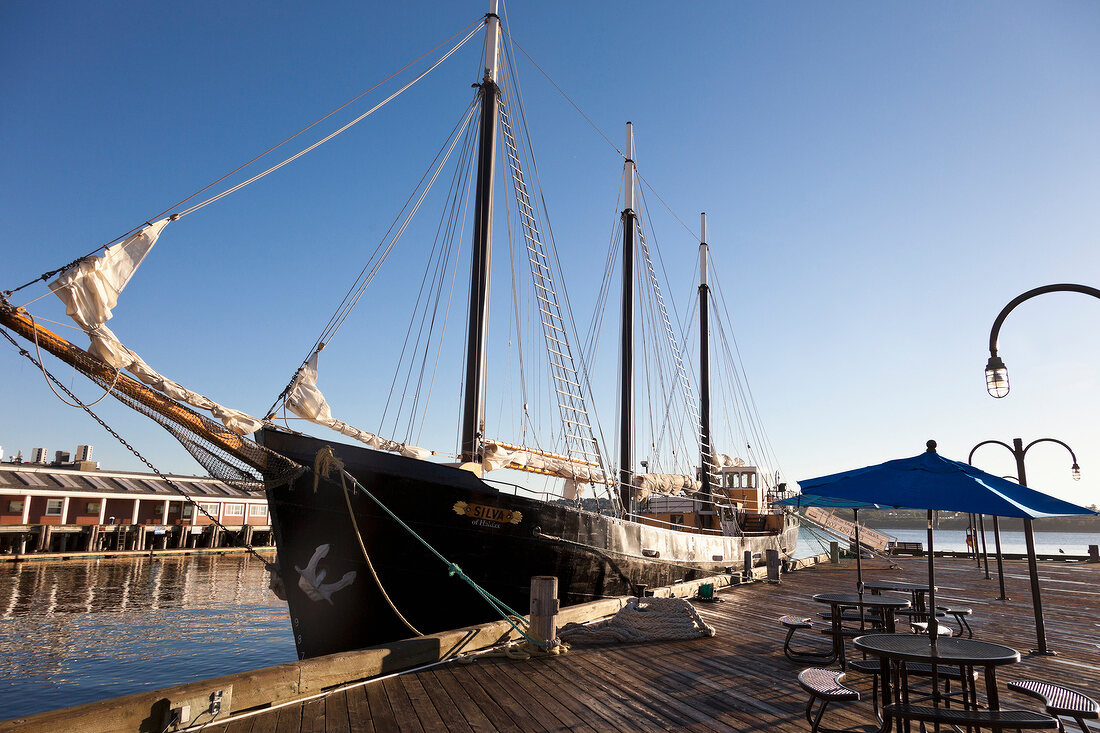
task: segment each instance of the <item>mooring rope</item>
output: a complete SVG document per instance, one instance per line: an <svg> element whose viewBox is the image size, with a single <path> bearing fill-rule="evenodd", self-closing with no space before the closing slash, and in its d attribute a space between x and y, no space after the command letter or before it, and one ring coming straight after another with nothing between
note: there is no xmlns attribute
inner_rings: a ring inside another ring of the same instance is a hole
<svg viewBox="0 0 1100 733"><path fill-rule="evenodd" d="M591 625L568 624L559 631L563 637L574 643L635 642L688 639L715 636L716 630L708 625L690 602L681 598L668 598L647 597L629 599L626 605L614 616L604 621Z"/></svg>
<svg viewBox="0 0 1100 733"><path fill-rule="evenodd" d="M336 460L325 462L318 457L317 465L325 467L326 471L338 471L342 482L346 479L351 481L355 490L361 491L401 527L447 566L449 576L455 576L464 581L479 595L519 634L531 645L545 648L548 643L535 640L521 628L521 624L530 627L527 621L519 614L474 581L457 565L446 558L367 489ZM315 482L323 477L333 483L327 473L315 475ZM347 501L349 512L354 513L349 498ZM325 446L320 452L331 451L331 447ZM356 531L362 545L361 535L356 524Z"/></svg>
<svg viewBox="0 0 1100 733"><path fill-rule="evenodd" d="M331 471L336 470L340 472L341 485L347 508L356 536L357 541L369 570L384 599L397 617L405 626L417 636L425 636L425 634L412 625L401 612L393 601L384 587L375 569L362 539L362 535L358 525L347 488L343 463L336 458L330 446L326 446L317 453L314 466L315 472L314 490L316 493L318 476L329 476Z"/></svg>

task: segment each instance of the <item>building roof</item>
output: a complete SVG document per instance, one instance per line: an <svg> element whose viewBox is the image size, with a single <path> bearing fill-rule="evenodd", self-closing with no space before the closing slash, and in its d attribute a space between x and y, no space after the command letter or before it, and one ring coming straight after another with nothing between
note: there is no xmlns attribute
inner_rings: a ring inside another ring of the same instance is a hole
<svg viewBox="0 0 1100 733"><path fill-rule="evenodd" d="M59 493L85 492L171 497L182 493L195 499L218 500L230 498L265 499L262 484L252 484L242 489L208 477L167 475L174 487L155 474L105 471L87 471L51 465L2 463L0 467L0 493L55 491Z"/></svg>

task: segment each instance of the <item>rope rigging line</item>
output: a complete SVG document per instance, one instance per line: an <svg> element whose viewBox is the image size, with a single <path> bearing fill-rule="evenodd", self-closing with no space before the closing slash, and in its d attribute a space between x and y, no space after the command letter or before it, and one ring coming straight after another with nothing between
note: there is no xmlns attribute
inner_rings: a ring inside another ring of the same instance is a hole
<svg viewBox="0 0 1100 733"><path fill-rule="evenodd" d="M671 429L672 424L679 421L674 418L680 404L673 404L677 392L670 388L671 379L666 383L667 355L657 334L648 335L647 325L655 332L660 328L652 282L639 267L637 273L637 290L640 296L650 295L642 300L641 307L642 318L638 322L646 373L654 373L657 377L645 379L650 427L651 466L659 471L670 473L675 472L677 448ZM654 381L657 387L656 391L662 407L660 414L665 417L659 426L654 422L658 415L653 408ZM670 459L667 467L661 462L666 438L669 442ZM639 239L639 249L644 249L641 243L644 238L644 233ZM642 263L647 265L643 254Z"/></svg>
<svg viewBox="0 0 1100 733"><path fill-rule="evenodd" d="M452 53L482 27L484 23L483 18L458 32L330 112L244 163L203 187L189 196L179 201L126 232L103 244L84 255L59 268L49 271L30 281L11 290L3 291L3 295L8 296L40 281L44 281L74 266L84 259L122 240L162 217L169 212L197 196L277 149L335 114L441 48L464 32L468 32L466 38L448 54ZM176 221L183 214L174 214L171 218Z"/></svg>
<svg viewBox="0 0 1100 733"><path fill-rule="evenodd" d="M520 386L522 405L522 415L521 422L522 432L521 445L526 445L527 441L526 431L527 423L530 419L525 363L523 351L523 330L521 324L521 311L519 303L519 289L516 272L516 257L514 240L511 235L512 229L512 218L511 201L510 197L505 197L509 252L509 269L512 286L512 310L516 336ZM532 436L536 448L542 449L538 442L537 431L532 430Z"/></svg>
<svg viewBox="0 0 1100 733"><path fill-rule="evenodd" d="M596 124L584 112L525 50L511 35L505 22L504 35L508 40L510 44L514 45L551 84L562 96L582 117L616 152L619 156L625 160L626 156Z"/></svg>
<svg viewBox="0 0 1100 733"><path fill-rule="evenodd" d="M509 51L505 56L507 66L511 71L509 78L512 82L518 102L515 106L518 110L520 120L526 142L525 151L528 157L541 204L541 211L549 246L558 275L563 298L562 308L574 340L580 347L581 341L572 309L561 261L549 215L549 208L546 203L545 195L530 133L522 92L514 63L514 54L510 52L512 40L510 34L506 36L506 46ZM591 411L592 417L591 423L595 426L592 437L601 468L607 472L603 457L608 455L607 441L593 400L587 409ZM592 362L586 358L582 347L576 357L584 392L591 396L594 392L588 365ZM605 487L606 492L610 492L609 488Z"/></svg>
<svg viewBox="0 0 1100 733"><path fill-rule="evenodd" d="M580 115L616 152L619 156L625 160L626 156L577 104L531 56L511 35L506 22L505 24L504 35L512 45L516 47ZM689 233L693 233L690 227L681 220L646 179L639 173L638 178L649 187L669 212ZM585 354L595 349L587 347L580 353ZM593 357L583 360L590 363ZM593 331L589 330L590 338Z"/></svg>
<svg viewBox="0 0 1100 733"><path fill-rule="evenodd" d="M723 319L717 319L722 333L723 344L726 351L730 356L732 369L733 364L732 357L735 352L737 356L736 362L740 369L740 374L744 376L744 389L747 394L747 399L742 398L747 407L751 406L754 430L757 434L756 440L762 451L769 455L773 465L778 469L782 468L779 462L773 446L761 419L757 405L748 380L740 350L735 335L731 333L730 338L726 340L724 323L732 321L729 315L729 309L722 283L716 268L714 268L716 289L722 305L722 310L725 315ZM732 340L734 352L729 352L729 344Z"/></svg>
<svg viewBox="0 0 1100 733"><path fill-rule="evenodd" d="M410 383L419 360L417 381L408 415L406 438L411 436L427 368L428 358L445 281L448 263L457 240L457 222L460 209L464 222L468 201L473 144L476 133L470 124L476 104L476 99L471 104L460 131L462 142L458 161L451 179L448 200L450 204L444 211L437 226L432 251L428 258L417 298L398 360L398 365L380 422L380 431L384 429L387 412L395 393L396 382L409 347L409 340L420 313L416 338L411 353L394 420L394 433L398 431ZM461 246L460 241L454 257L455 268L452 272L452 294ZM443 336L441 331L437 346L435 368L441 355ZM426 418L427 400L422 413L421 432ZM449 309L445 309L443 321L444 332ZM447 155L448 160L457 141L457 136ZM429 189L438 176L438 171L428 185ZM415 207L418 211L423 195ZM409 214L408 221L415 214L415 210ZM429 278L434 264L434 277ZM458 206L461 201L467 202L465 206ZM445 163L446 159L440 163L440 171Z"/></svg>
<svg viewBox="0 0 1100 733"><path fill-rule="evenodd" d="M335 457L330 446L326 446L319 451L315 465L326 470L325 474L315 474L315 480L323 476L330 484L335 484L327 474L334 471L340 475L350 513L354 513L344 481L349 479L353 486L353 491L360 491L448 568L448 576L456 576L465 582L495 610L511 627L531 644L537 647L546 647L546 642L539 642L531 638L519 625L527 623L521 616L470 578L459 566L451 562L438 551L352 476ZM330 456L326 458L321 457L326 451ZM356 533L360 532L356 523Z"/></svg>
<svg viewBox="0 0 1100 733"><path fill-rule="evenodd" d="M574 460L594 460L603 468L604 462L592 426L581 375L574 358L564 313L568 308L567 297L564 308L557 294L559 285L565 292L561 272L555 272L540 233L539 223L546 220L545 214L533 205L527 189L523 160L533 161L533 152L529 147L521 150L514 131L508 103L501 107L502 142L506 148L511 174L512 193L528 254L527 258L531 280L531 293L536 299L537 308L532 309L532 320L539 323L547 355L547 383L557 395L550 403L557 402L561 419L560 438L565 454ZM548 245L557 251L551 238Z"/></svg>
<svg viewBox="0 0 1100 733"><path fill-rule="evenodd" d="M447 306L444 310L444 319L439 338L431 378L428 389L428 395L424 403L421 420L420 429L417 435L418 443L427 420L427 411L442 355L443 343L443 337L449 320L450 308L454 293L461 251L461 240L456 233L465 229L466 218L469 207L468 178L465 187L466 194L455 194L455 203L460 199L466 203L462 206L460 221L450 226L451 247L456 240L459 246L453 259L454 263L447 296ZM437 294L436 312L438 312L438 299L441 293ZM462 156L469 156L470 152L463 152ZM458 213L453 211L452 216Z"/></svg>
<svg viewBox="0 0 1100 733"><path fill-rule="evenodd" d="M317 148L358 123L384 106L429 74L466 43L477 31L480 26L475 28L467 36L426 70L418 75L395 92L364 113L343 126L292 156L260 173L212 197L178 213L176 216L183 217L223 198L279 169Z"/></svg>
<svg viewBox="0 0 1100 733"><path fill-rule="evenodd" d="M343 465L335 456L331 447L327 446L317 453L314 466L315 484L314 489L316 493L316 478L320 476L328 476L331 470L340 470L340 482L349 516L355 533L356 539L368 568L382 596L399 620L411 631L417 636L426 636L410 623L396 606L383 585L370 558L362 538L362 533L358 524L344 477Z"/></svg>
<svg viewBox="0 0 1100 733"><path fill-rule="evenodd" d="M476 106L476 95L448 136L393 220L351 287L313 345L313 348L332 339L340 328L375 274L380 263L372 264L381 251L383 260L390 250L383 248L383 243L394 233L394 228L398 227L398 234L394 236L390 249L407 226L411 218L411 213L402 220L402 215L410 206L426 181L434 182L457 142L468 127ZM420 196L421 202L426 194L426 190Z"/></svg>
<svg viewBox="0 0 1100 733"><path fill-rule="evenodd" d="M43 360L39 343L37 326L34 317L28 312L25 314L34 326L34 342L39 365L43 374L45 382L52 392L60 401L68 406L76 408L84 407L85 408L94 406L98 404L112 393L121 375L121 368L115 368L115 375L111 383L100 397L91 403L86 404L78 400L74 403L69 402L56 391L51 383L48 373L42 365Z"/></svg>
<svg viewBox="0 0 1100 733"><path fill-rule="evenodd" d="M289 393L295 381L313 354L333 339L383 265L426 196L468 125L476 106L471 103L419 180L388 229L372 252L335 311L311 347L307 355L282 391L276 398L266 414L270 415Z"/></svg>
<svg viewBox="0 0 1100 733"><path fill-rule="evenodd" d="M215 525L224 531L231 542L244 549L260 561L269 569L273 567L272 563L258 553L250 543L243 542L231 531L215 517L203 508L201 504L185 493L182 488L165 475L93 411L90 406L84 403L55 376L46 369L42 363L19 345L6 329L0 329L0 333L26 358L52 382L69 396L77 404L71 405L81 408L137 458L181 497L209 519Z"/></svg>
<svg viewBox="0 0 1100 733"><path fill-rule="evenodd" d="M639 292L650 294L645 302L654 330L664 330L664 339L655 338L651 345L658 368L658 380L662 396L664 421L659 432L650 429L655 435L653 445L658 457L666 437L670 442L670 449L674 458L678 449L684 456L689 455L688 438L684 434L689 424L693 432L690 448L697 454L701 454L701 421L699 407L682 358L682 350L677 341L662 291L651 251L655 250L665 281L669 280L658 246L650 247L648 232L654 229L643 191L641 200L645 220L649 227L639 226L638 248L645 271L639 270ZM670 292L673 314L677 313L675 300ZM667 345L661 348L657 341Z"/></svg>
<svg viewBox="0 0 1100 733"><path fill-rule="evenodd" d="M621 242L622 228L621 216L613 213L608 242L607 253L604 261L603 276L589 324L588 334L582 352L589 363L594 363L598 352L603 320L607 310L607 303L611 290L614 270L621 249L616 242ZM620 188L617 196L615 210L621 211L619 204L623 199L623 185L620 181Z"/></svg>

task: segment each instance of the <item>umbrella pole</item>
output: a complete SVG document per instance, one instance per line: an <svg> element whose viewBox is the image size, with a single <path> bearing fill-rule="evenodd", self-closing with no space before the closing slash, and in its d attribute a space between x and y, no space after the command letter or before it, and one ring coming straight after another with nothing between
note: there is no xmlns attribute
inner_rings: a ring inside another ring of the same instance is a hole
<svg viewBox="0 0 1100 733"><path fill-rule="evenodd" d="M982 554L984 559L985 573L985 579L991 579L989 571L989 566L984 519L984 513L979 516L980 529L982 546Z"/></svg>
<svg viewBox="0 0 1100 733"><path fill-rule="evenodd" d="M992 517L994 533L996 559L999 577L1000 596L997 600L1005 601L1010 600L1006 595L1004 579L1003 563L999 525L999 517L995 515Z"/></svg>
<svg viewBox="0 0 1100 733"><path fill-rule="evenodd" d="M939 693L937 667L934 660L937 653L938 624L936 616L935 573L933 531L935 512L930 509L927 513L928 574L928 586L929 604L927 609L928 633L930 640L931 651L933 656L932 677L933 704L939 699Z"/></svg>
<svg viewBox="0 0 1100 733"><path fill-rule="evenodd" d="M973 513L970 514L971 538L971 548L978 568L981 569L981 557L978 545L977 515Z"/></svg>
<svg viewBox="0 0 1100 733"><path fill-rule="evenodd" d="M855 527L854 531L855 535L857 576L857 590L861 603L859 608L860 618L860 628L864 630L865 626L864 608L862 605L864 586L862 577L861 556L862 555L859 536L858 508L853 508L853 516Z"/></svg>
<svg viewBox="0 0 1100 733"><path fill-rule="evenodd" d="M856 553L857 581L857 593L863 594L863 584L861 562L861 556L859 530L858 515L858 509L853 508L853 515L855 527L854 532L855 537Z"/></svg>

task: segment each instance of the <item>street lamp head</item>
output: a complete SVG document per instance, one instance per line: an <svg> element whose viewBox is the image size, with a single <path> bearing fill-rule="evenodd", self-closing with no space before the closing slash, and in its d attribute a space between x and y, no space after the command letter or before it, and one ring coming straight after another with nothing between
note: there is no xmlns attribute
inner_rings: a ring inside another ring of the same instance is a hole
<svg viewBox="0 0 1100 733"><path fill-rule="evenodd" d="M1006 366L998 356L991 356L988 361L985 371L987 390L990 395L995 398L1004 398L1009 392L1009 383Z"/></svg>
<svg viewBox="0 0 1100 733"><path fill-rule="evenodd" d="M1073 480L1079 481L1081 477L1079 465L1075 461L1071 467Z"/></svg>

